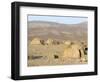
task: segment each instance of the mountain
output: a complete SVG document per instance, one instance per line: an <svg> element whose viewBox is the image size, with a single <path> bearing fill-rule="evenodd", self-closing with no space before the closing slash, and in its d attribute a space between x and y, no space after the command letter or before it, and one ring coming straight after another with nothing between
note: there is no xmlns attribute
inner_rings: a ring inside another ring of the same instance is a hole
<svg viewBox="0 0 100 82"><path fill-rule="evenodd" d="M45 40L49 38L50 38L61 41L62 40L74 40L77 41L75 40L82 41L87 41L87 34L88 28L87 30L88 25L87 27L88 24L86 20L86 22L84 22L77 24L65 24L53 22L39 21L32 21L28 22L28 34L29 40L30 40L35 37L38 37Z"/></svg>

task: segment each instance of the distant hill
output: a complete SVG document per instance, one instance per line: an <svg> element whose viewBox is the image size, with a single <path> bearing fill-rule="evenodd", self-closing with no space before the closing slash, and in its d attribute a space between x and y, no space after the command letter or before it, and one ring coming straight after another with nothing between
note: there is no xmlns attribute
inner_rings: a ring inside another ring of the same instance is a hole
<svg viewBox="0 0 100 82"><path fill-rule="evenodd" d="M29 40L30 40L35 37L38 37L45 40L49 38L50 38L61 41L62 40L78 40L81 41L79 40L83 41L87 41L87 33L88 29L87 26L88 28L88 23L87 22L83 22L78 24L65 24L53 22L38 21L32 21L28 22L28 34Z"/></svg>

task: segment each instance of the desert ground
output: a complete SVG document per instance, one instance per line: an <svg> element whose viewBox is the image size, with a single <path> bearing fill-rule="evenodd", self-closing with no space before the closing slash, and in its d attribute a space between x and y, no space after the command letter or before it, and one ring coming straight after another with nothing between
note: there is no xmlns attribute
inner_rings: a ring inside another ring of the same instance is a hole
<svg viewBox="0 0 100 82"><path fill-rule="evenodd" d="M72 25L63 25L63 24L43 22L39 21L40 22L33 22L35 21L28 23L29 28L28 29L28 55L27 59L28 59L27 65L30 66L43 66L60 65L64 65L87 64L88 62L88 56L87 52L88 48L87 39L87 22L81 23L82 24Z"/></svg>

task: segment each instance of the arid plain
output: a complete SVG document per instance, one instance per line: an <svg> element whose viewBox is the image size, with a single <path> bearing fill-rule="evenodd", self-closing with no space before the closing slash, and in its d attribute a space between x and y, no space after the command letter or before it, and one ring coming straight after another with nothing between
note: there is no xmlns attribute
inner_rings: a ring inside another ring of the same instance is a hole
<svg viewBox="0 0 100 82"><path fill-rule="evenodd" d="M83 22L78 24L65 24L53 22L37 21L30 21L32 22L28 22L28 55L27 59L28 59L27 65L30 66L42 66L59 65L64 65L87 64L88 62L88 53L87 55L88 48L87 39L88 41L87 33L88 31L87 26L87 22Z"/></svg>

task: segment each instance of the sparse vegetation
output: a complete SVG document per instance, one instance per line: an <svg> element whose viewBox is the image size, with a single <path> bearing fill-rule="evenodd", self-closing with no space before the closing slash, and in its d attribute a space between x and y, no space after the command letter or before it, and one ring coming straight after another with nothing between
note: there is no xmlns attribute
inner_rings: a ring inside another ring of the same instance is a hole
<svg viewBox="0 0 100 82"><path fill-rule="evenodd" d="M71 25L61 24L57 23L36 21L37 22L31 21L33 22L28 22L29 29L28 30L28 58L27 56L28 62L28 66L37 66L54 65L64 65L81 64L87 64L88 62L88 56L87 51L88 53L87 40L87 22L86 22L79 24Z"/></svg>
<svg viewBox="0 0 100 82"><path fill-rule="evenodd" d="M83 53L84 57L83 59L83 56L80 56L82 53L80 55L79 50L82 45L82 43L80 46L77 44L73 42L73 44L69 44L69 45L62 43L58 44L54 44L52 43L51 45L51 43L47 45L48 44L44 44L40 43L42 44L37 44L37 41L35 45L35 42L34 44L30 43L29 45L28 60L28 66L34 66L49 65L57 65L72 64L83 64L87 63L87 54L85 52L87 51L83 50L84 54ZM74 45L78 45L78 47L73 46L75 47L75 49L74 49L70 47ZM65 49L69 50L70 49L69 53L68 51L65 52L67 52L66 54L64 53ZM79 53L77 54L74 53Z"/></svg>

